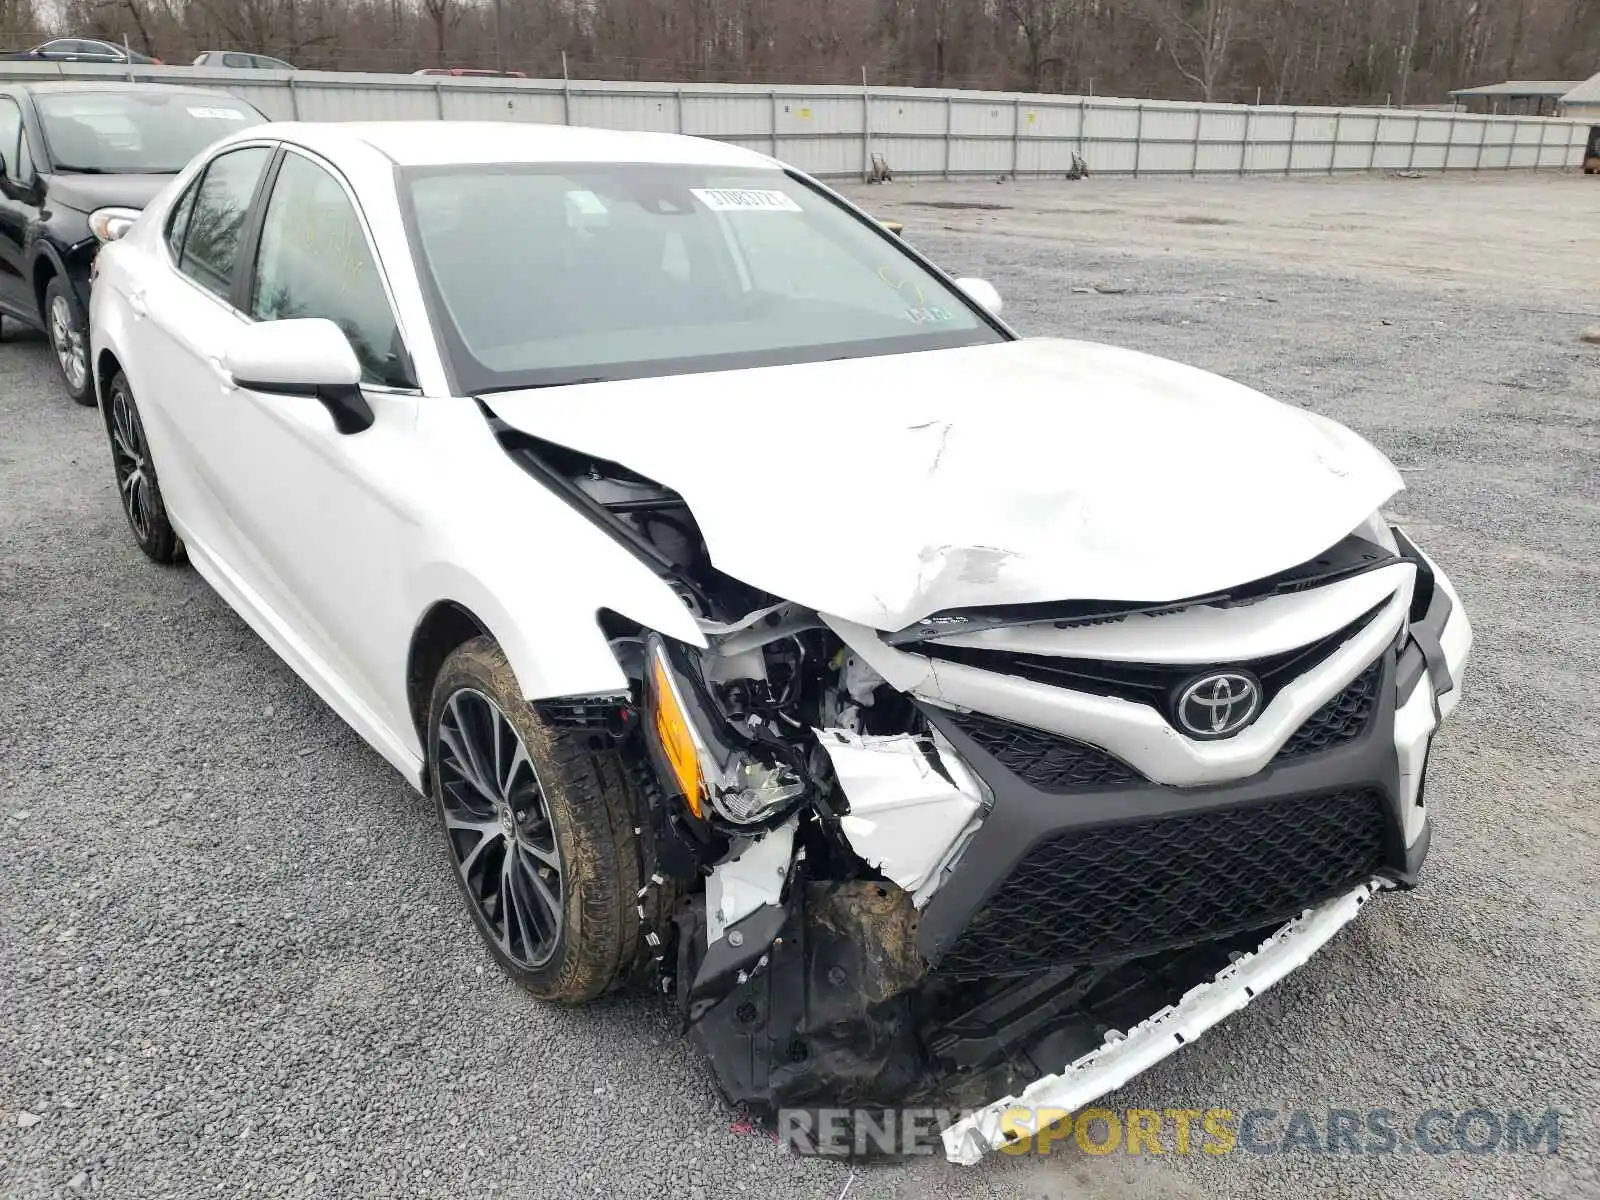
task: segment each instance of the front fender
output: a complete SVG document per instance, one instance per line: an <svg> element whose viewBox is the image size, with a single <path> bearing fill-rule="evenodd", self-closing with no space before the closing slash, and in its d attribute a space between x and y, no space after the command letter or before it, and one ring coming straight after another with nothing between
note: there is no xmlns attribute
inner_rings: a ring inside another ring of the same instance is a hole
<svg viewBox="0 0 1600 1200"><path fill-rule="evenodd" d="M441 398L426 400L419 406L419 436L435 453L430 481L435 494L420 507L434 515L429 545L411 573L411 609L419 618L438 602L450 600L472 612L501 645L526 699L622 691L628 686L599 622L600 610L612 610L642 626L699 647L707 645L697 623L670 586L624 548L521 469L503 452L472 400Z"/></svg>
<svg viewBox="0 0 1600 1200"><path fill-rule="evenodd" d="M529 700L627 691L629 682L617 662L599 622L599 609L609 606L645 626L681 640L705 644L691 617L668 589L677 611L658 612L648 603L642 609L653 614L649 621L639 617L640 606L619 598L620 604L600 605L565 596L548 579L536 580L514 571L491 569L480 574L482 562L469 566L437 559L424 563L416 573L417 598L413 606L420 617L441 602L452 602L470 611L502 647L524 697Z"/></svg>
<svg viewBox="0 0 1600 1200"><path fill-rule="evenodd" d="M27 284L31 292L43 264L52 273L73 281L76 290L74 272L69 269L68 261L62 254L41 224L34 220L27 231L25 245L25 258L28 264ZM86 266L76 274L86 277ZM80 303L84 302L85 296L80 292L78 296ZM45 316L41 310L40 316L43 321Z"/></svg>

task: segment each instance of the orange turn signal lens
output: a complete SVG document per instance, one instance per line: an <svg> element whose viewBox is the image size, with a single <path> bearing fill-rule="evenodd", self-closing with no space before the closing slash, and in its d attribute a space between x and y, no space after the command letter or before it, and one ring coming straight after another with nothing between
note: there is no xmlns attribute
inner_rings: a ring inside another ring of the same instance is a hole
<svg viewBox="0 0 1600 1200"><path fill-rule="evenodd" d="M658 741L689 807L696 817L703 817L703 781L697 742L679 702L673 682L659 656L652 660L655 697L654 727Z"/></svg>

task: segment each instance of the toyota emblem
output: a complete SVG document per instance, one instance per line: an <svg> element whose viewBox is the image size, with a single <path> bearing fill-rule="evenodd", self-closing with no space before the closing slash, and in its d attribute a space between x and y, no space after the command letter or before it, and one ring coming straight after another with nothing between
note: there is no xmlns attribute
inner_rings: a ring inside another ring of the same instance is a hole
<svg viewBox="0 0 1600 1200"><path fill-rule="evenodd" d="M1236 671L1207 674L1192 681L1181 690L1176 703L1176 718L1183 731L1195 738L1214 739L1230 736L1248 725L1258 713L1261 700L1261 686L1253 676Z"/></svg>

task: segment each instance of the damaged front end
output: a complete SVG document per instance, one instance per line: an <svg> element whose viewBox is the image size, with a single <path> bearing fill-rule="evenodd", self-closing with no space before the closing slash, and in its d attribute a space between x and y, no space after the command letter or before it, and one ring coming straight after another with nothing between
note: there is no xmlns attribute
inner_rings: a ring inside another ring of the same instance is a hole
<svg viewBox="0 0 1600 1200"><path fill-rule="evenodd" d="M629 717L607 726L632 766L656 873L646 890L679 897L669 913L641 893L639 909L662 981L730 1103L762 1117L795 1108L875 1109L924 1104L968 1114L944 1134L949 1157L964 1162L1003 1142L997 1113L1020 1097L1086 1103L1196 1036L1302 962L1382 887L1413 885L1429 840L1423 783L1430 737L1457 700L1472 633L1449 582L1415 546L1375 517L1315 559L1236 588L1164 604L1062 603L941 611L900 630L875 629L791 603L720 573L691 513L678 494L615 464L498 426L506 450L662 573L694 616L707 644L693 647L603 613L612 647L632 684ZM1234 701L1235 679L1255 689L1248 713L1202 729L1185 704L1209 719Z"/></svg>

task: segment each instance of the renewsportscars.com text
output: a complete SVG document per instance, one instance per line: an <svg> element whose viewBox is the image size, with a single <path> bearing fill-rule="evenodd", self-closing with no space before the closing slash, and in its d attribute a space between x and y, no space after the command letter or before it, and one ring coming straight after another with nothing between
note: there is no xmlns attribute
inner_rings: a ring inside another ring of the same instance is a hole
<svg viewBox="0 0 1600 1200"><path fill-rule="evenodd" d="M1017 1106L1001 1114L1002 1154L1046 1154L1071 1149L1086 1154L1173 1155L1379 1155L1410 1154L1478 1156L1501 1153L1560 1154L1563 1116L1557 1108L1542 1111L1432 1108L1411 1112L1331 1108L1318 1112L1301 1109L1164 1108L1088 1108L1078 1111ZM778 1142L801 1154L842 1157L931 1154L941 1149L940 1133L967 1114L935 1108L871 1109L780 1109L777 1125Z"/></svg>

